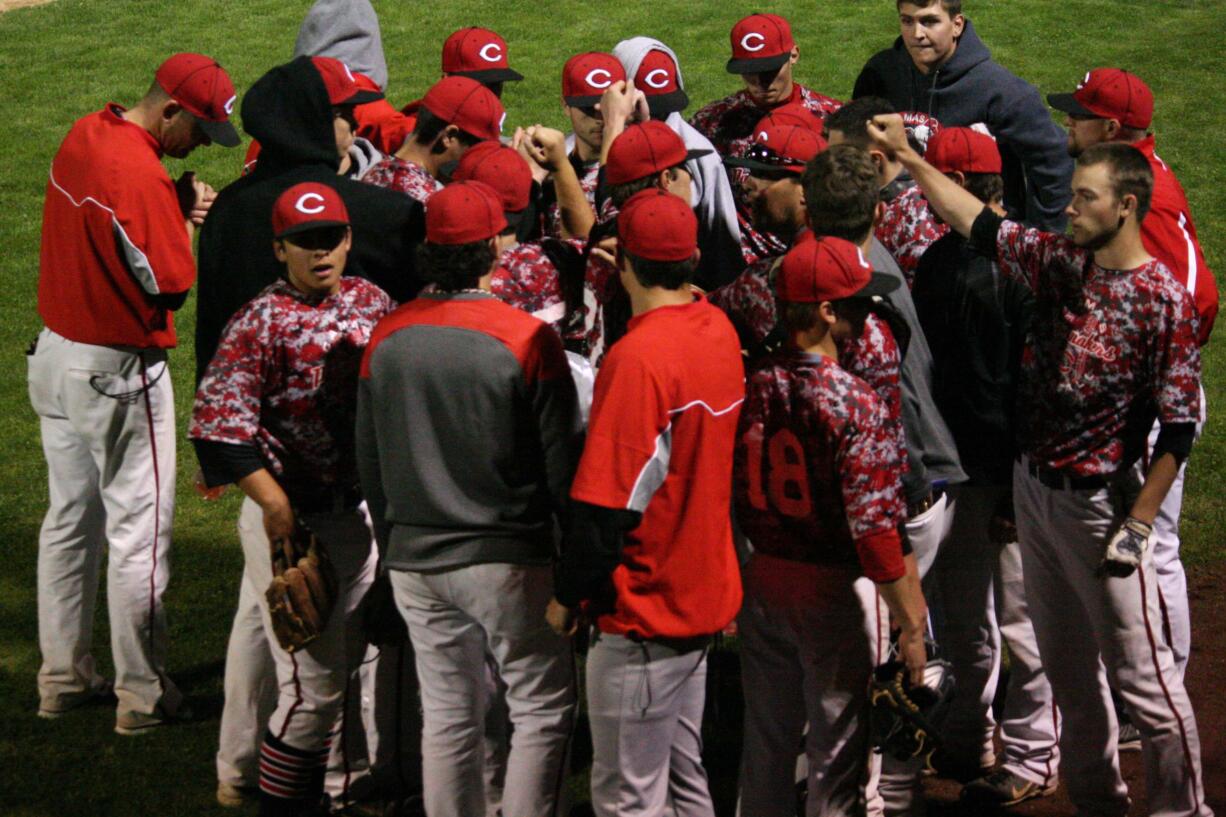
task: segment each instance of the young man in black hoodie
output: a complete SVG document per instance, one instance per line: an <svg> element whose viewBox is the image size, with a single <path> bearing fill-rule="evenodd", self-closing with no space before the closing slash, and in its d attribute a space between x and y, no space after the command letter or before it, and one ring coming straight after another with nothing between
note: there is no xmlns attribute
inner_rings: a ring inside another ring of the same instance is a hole
<svg viewBox="0 0 1226 817"><path fill-rule="evenodd" d="M253 85L242 101L243 128L261 143L260 161L253 172L222 189L200 234L196 339L197 377L201 375L211 359L222 330L230 316L280 275L280 266L271 250L273 237L267 214L282 191L304 181L317 181L335 188L343 199L352 224L353 244L348 272L369 279L400 303L414 296L421 286L414 271L414 251L425 232L422 206L404 196L336 175L339 161L333 124L333 112L323 80L308 56L271 69Z"/></svg>
<svg viewBox="0 0 1226 817"><path fill-rule="evenodd" d="M1025 221L1046 230L1062 231L1065 221L1063 210L1068 202L1072 165L1065 149L1065 141L1035 88L993 61L986 45L979 38L971 22L962 15L960 0L897 0L900 34L891 48L878 52L867 62L856 81L852 97L877 96L887 99L900 111L919 111L937 118L944 126L970 126L982 122L998 142L1004 160L1005 206Z"/></svg>

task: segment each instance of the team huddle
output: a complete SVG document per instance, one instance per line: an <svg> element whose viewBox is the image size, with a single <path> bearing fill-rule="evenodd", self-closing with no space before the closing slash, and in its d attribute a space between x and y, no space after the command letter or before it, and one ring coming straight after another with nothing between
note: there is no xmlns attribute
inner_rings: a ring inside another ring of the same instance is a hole
<svg viewBox="0 0 1226 817"><path fill-rule="evenodd" d="M787 19L760 12L735 22L727 68L744 86L692 114L677 54L650 36L571 56L560 69L569 134L537 124L507 129L501 97L519 80L507 42L490 29L461 28L442 45L442 77L417 101L393 107L376 14L368 1L317 0L301 27L293 61L272 68L240 96L223 67L202 54L174 54L131 109L112 103L75 123L52 162L43 219L38 308L45 326L29 354L29 384L49 470L50 503L39 546L40 717L57 718L98 700L117 703L116 733L133 736L192 717L165 667L168 642L164 607L175 496L176 438L168 350L177 344L173 316L196 286L196 395L188 427L202 496L237 485L244 570L227 652L217 771L221 806L257 802L264 816L334 814L563 815L582 686L591 738L590 800L596 815L714 815L702 745L708 654L722 634L737 634L745 708L737 813L752 817L922 813L925 773L959 781L963 803L988 810L1051 795L1062 781L1079 815L1125 815L1130 805L1118 753L1143 747L1149 814L1206 816L1196 721L1183 683L1191 633L1178 530L1185 462L1206 419L1199 350L1211 334L1218 298L1180 182L1155 152L1152 92L1137 75L1104 66L1047 98L994 62L956 0L897 0L900 38L867 61L847 101L802 86L793 76L801 56ZM898 675L900 691L942 688L938 737L920 753L885 752L874 680ZM243 141L229 119L238 103L250 144L220 193L190 173L172 181L159 158ZM93 608L104 549L115 680L102 678L91 655Z"/></svg>

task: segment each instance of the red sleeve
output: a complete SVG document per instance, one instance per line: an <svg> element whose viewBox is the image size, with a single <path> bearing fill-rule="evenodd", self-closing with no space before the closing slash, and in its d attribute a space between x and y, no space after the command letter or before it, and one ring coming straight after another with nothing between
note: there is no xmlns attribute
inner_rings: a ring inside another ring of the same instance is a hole
<svg viewBox="0 0 1226 817"><path fill-rule="evenodd" d="M156 170L133 167L147 177L143 183L117 184L113 186L113 222L116 246L140 286L149 295L179 294L188 291L195 281L196 271L184 215L180 209L174 184L153 156L149 160L156 163Z"/></svg>
<svg viewBox="0 0 1226 817"><path fill-rule="evenodd" d="M1202 345L1207 342L1215 320L1219 304L1218 291L1196 236L1195 227L1186 213L1166 206L1166 202L1154 201L1154 207L1141 223L1142 241L1147 251L1166 266L1178 282L1192 293L1199 318L1198 342Z"/></svg>

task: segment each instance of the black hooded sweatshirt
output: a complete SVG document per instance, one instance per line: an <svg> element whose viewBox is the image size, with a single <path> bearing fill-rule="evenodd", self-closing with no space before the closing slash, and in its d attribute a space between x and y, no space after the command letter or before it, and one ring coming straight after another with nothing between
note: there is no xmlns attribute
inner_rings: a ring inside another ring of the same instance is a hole
<svg viewBox="0 0 1226 817"><path fill-rule="evenodd" d="M967 127L982 122L998 142L1002 156L1006 208L1029 224L1062 233L1065 222L1063 211L1071 198L1070 185L1073 163L1067 152L1067 136L1053 120L1037 89L993 61L989 51L968 19L953 55L945 64L926 75L918 72L900 36L891 48L876 53L866 64L855 83L852 97L878 96L890 101L898 111L919 111L937 118L942 125Z"/></svg>
<svg viewBox="0 0 1226 817"><path fill-rule="evenodd" d="M229 317L284 272L273 251L272 209L281 192L301 182L320 182L334 187L345 202L354 235L346 272L370 279L400 303L411 299L421 287L414 265L415 248L424 238L424 210L419 203L400 193L337 176L338 161L331 106L322 80L307 56L271 69L253 85L242 100L243 129L262 144L256 169L220 191L200 232L198 255L198 289L196 339L197 382L211 360Z"/></svg>

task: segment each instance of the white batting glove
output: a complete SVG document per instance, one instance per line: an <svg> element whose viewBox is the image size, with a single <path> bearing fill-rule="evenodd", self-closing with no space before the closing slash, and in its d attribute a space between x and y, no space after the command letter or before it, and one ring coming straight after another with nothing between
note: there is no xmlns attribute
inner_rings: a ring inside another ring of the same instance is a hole
<svg viewBox="0 0 1226 817"><path fill-rule="evenodd" d="M1152 532L1152 526L1129 516L1109 541L1104 557L1103 566L1107 573L1114 576L1128 576L1140 565L1143 557L1149 546L1149 538Z"/></svg>

